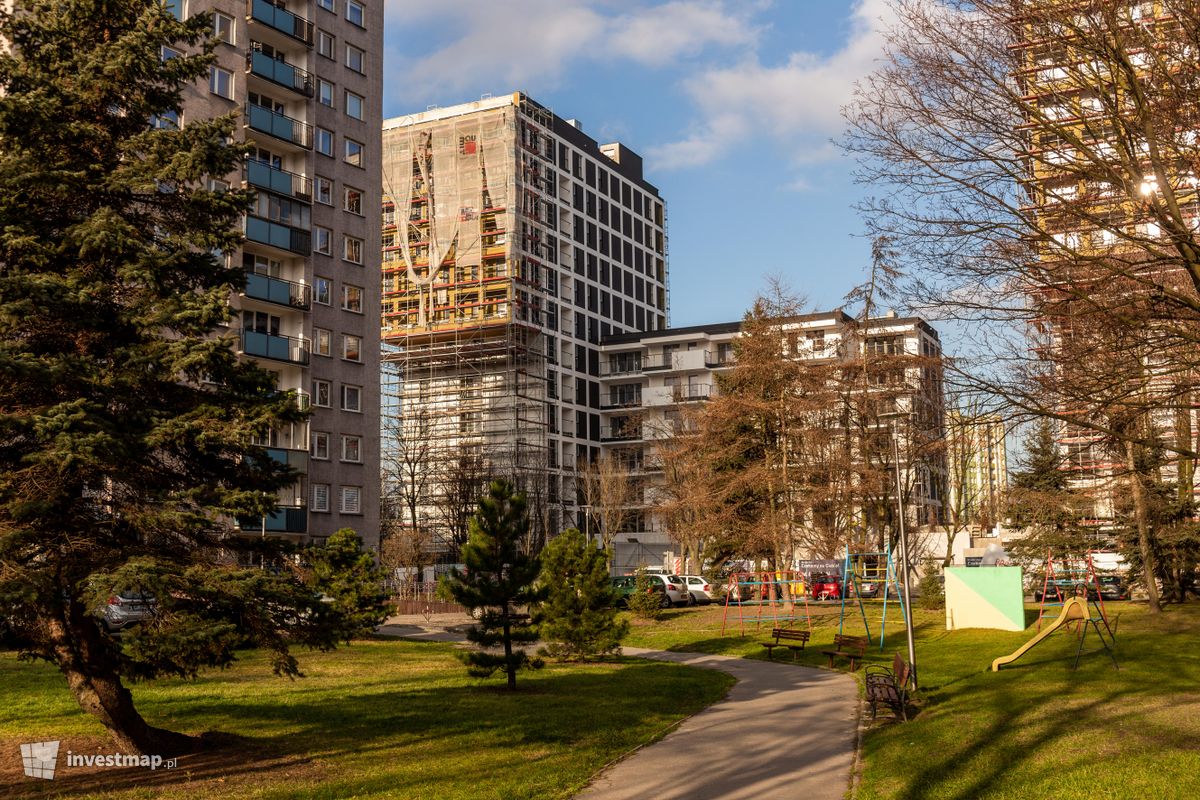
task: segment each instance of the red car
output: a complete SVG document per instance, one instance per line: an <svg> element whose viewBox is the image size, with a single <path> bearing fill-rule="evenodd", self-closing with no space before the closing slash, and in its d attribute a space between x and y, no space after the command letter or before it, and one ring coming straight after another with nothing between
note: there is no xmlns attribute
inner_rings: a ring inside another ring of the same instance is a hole
<svg viewBox="0 0 1200 800"><path fill-rule="evenodd" d="M811 595L814 600L833 600L842 598L843 584L839 575L814 573L809 579Z"/></svg>

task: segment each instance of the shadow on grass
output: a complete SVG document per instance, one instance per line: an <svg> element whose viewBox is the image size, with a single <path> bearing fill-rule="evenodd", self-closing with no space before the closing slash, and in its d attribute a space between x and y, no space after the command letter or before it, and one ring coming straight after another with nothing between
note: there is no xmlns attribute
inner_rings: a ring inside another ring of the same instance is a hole
<svg viewBox="0 0 1200 800"><path fill-rule="evenodd" d="M200 693L188 686L176 695L143 700L139 705L150 720L169 712L173 728L194 731L214 726L231 731L286 731L272 736L209 734L210 749L181 757L175 770L115 769L104 770L60 769L54 781L33 781L12 770L0 775L0 795L29 797L74 796L131 789L162 789L218 777L235 787L239 777L260 773L304 771L313 762L329 763L348 758L386 759L387 752L420 741L423 747L442 742L447 751L478 746L509 752L526 745L534 755L552 748L606 748L619 741L622 752L639 743L633 738L650 723L660 728L684 710L693 712L712 699L712 682L698 681L685 667L626 660L607 665L620 671L621 700L612 700L614 674L609 671L558 670L542 674L522 673L515 693L493 684L435 685L443 675L414 679L367 674L341 692L322 685L267 683L278 679L264 677L262 691L234 697ZM65 768L65 751L112 753L115 747L103 737L64 737L60 761ZM397 791L396 775L383 768L376 791ZM355 780L356 792L368 792L376 773ZM21 763L12 742L13 764ZM462 670L457 664L446 663L446 669ZM220 676L199 682L220 682Z"/></svg>

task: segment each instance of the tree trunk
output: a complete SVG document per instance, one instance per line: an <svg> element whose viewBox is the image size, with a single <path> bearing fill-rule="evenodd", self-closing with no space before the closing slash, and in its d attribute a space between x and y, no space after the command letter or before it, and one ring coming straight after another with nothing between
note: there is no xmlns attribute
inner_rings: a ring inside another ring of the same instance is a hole
<svg viewBox="0 0 1200 800"><path fill-rule="evenodd" d="M1140 476L1136 470L1136 463L1134 455L1134 442L1125 441L1126 465L1130 475L1140 555L1143 563L1143 575L1148 595L1148 606L1153 613L1162 611L1155 581L1154 557L1151 545L1147 519L1147 504Z"/></svg>
<svg viewBox="0 0 1200 800"><path fill-rule="evenodd" d="M65 678L81 709L95 717L103 724L118 747L126 754L174 756L197 748L198 740L190 736L150 726L135 708L131 692L122 684L115 655L99 630L96 623L79 602L69 601L63 610L63 618L52 618L47 625L55 661Z"/></svg>
<svg viewBox="0 0 1200 800"><path fill-rule="evenodd" d="M516 690L516 666L513 662L512 655L512 649L510 629L510 618L508 605L506 602L503 611L503 640L505 656L505 669L507 677L507 688L510 690Z"/></svg>

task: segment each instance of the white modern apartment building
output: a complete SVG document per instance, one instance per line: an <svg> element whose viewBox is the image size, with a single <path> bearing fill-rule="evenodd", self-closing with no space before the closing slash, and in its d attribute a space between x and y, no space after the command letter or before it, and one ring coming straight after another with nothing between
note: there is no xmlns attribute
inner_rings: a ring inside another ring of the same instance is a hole
<svg viewBox="0 0 1200 800"><path fill-rule="evenodd" d="M169 0L168 7L179 17L212 12L217 45L208 83L187 93L181 119L169 114L157 120L163 126L186 126L189 119L238 114L240 135L255 146L241 173L229 176L228 183L255 189L258 201L245 219L245 244L233 257L245 266L247 286L231 300L238 312L236 336L239 353L275 375L280 390L292 392L312 413L305 424L274 431L261 443L269 455L294 467L300 479L279 497L278 511L269 517L238 520L243 531L320 542L341 526L355 529L370 547L378 543L378 350L379 260L378 179L381 155L383 2L370 0Z"/></svg>
<svg viewBox="0 0 1200 800"><path fill-rule="evenodd" d="M685 406L704 403L719 394L719 376L736 366L735 344L742 327L740 321L637 333L615 334L604 338L601 349L601 385L603 448L628 469L636 488L635 510L624 529L614 537L614 568L618 571L662 563L666 552L679 552L656 506L655 488L662 471L655 458L655 440L679 430ZM895 400L895 412L919 420L919 434L931 440L941 436L943 423L941 375L936 363L942 354L938 332L920 318L902 318L893 314L869 320L863 327L839 309L795 317L780 325L784 352L796 358L818 362L853 359L867 353L876 356L913 356L900 371L906 388ZM941 510L941 488L944 483L944 458L933 456L904 466L906 483L912 484L908 517L913 524L935 523ZM809 553L797 553L797 558L811 557Z"/></svg>
<svg viewBox="0 0 1200 800"><path fill-rule="evenodd" d="M657 188L644 178L641 158L621 143L599 144L574 120L564 119L520 92L386 120L383 125L383 337L385 345L385 426L389 448L402 449L419 462L419 512L416 525L442 540L451 524L444 518L455 465L477 458L488 476L512 478L527 495L537 534L553 535L568 525L579 525L578 466L598 457L602 436L601 339L614 333L662 330L668 321L665 203Z"/></svg>

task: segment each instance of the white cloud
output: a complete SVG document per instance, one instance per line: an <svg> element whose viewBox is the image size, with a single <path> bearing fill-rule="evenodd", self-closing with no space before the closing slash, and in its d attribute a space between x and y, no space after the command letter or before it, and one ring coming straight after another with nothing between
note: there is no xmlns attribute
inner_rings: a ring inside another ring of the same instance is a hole
<svg viewBox="0 0 1200 800"><path fill-rule="evenodd" d="M394 95L405 102L426 101L460 102L462 93L485 78L496 92L527 88L548 89L573 61L625 60L653 68L699 54L709 47L750 46L757 36L744 11L729 11L725 0L676 0L642 8L625 0L440 0L434 3L414 3L407 0L390 0L388 7L389 74L398 78L391 85ZM449 33L445 43L415 41L407 37L415 30L444 30Z"/></svg>
<svg viewBox="0 0 1200 800"><path fill-rule="evenodd" d="M650 149L648 155L655 169L685 168L709 163L734 147L745 144L764 133L774 140L792 165L828 160L837 153L828 140L842 131L841 107L850 100L854 84L873 70L883 52L886 23L890 16L885 0L860 0L852 13L850 34L844 46L826 57L806 52L793 52L781 66L766 66L755 56L733 66L711 69L685 82L685 89L700 113L692 133L681 140Z"/></svg>

